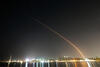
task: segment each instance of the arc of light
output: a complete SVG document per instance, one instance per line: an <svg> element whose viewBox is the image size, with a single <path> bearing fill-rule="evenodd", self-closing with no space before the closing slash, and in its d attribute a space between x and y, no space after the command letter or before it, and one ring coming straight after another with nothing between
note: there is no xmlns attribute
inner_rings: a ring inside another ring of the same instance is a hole
<svg viewBox="0 0 100 67"><path fill-rule="evenodd" d="M71 46L79 53L82 58L85 58L85 56L82 52L76 45L77 44L75 44L71 41L56 31L47 25L43 23L36 19L34 19L35 21L42 25L49 30L60 37L61 38L67 43Z"/></svg>

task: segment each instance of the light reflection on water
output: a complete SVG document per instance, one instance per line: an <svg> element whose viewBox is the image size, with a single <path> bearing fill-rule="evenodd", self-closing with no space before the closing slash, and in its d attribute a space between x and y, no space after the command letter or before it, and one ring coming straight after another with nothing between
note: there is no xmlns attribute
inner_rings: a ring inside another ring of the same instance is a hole
<svg viewBox="0 0 100 67"><path fill-rule="evenodd" d="M36 62L30 63L26 62L24 63L20 64L22 63L11 63L10 62L9 67L89 67L89 64L88 66L87 62L46 62L48 63L42 62L38 62L34 63ZM100 62L89 62L90 66L90 67L100 67ZM0 67L8 67L7 64L8 63L0 63Z"/></svg>

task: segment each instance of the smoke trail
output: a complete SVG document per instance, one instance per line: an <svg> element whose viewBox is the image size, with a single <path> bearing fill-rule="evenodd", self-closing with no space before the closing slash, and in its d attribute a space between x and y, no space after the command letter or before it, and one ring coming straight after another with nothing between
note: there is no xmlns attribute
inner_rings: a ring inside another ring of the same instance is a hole
<svg viewBox="0 0 100 67"><path fill-rule="evenodd" d="M42 25L49 30L57 35L65 41L71 46L79 53L82 58L85 58L85 56L82 52L76 45L76 44L73 43L73 42L66 38L62 35L47 25L43 23L36 19L34 19L35 21Z"/></svg>

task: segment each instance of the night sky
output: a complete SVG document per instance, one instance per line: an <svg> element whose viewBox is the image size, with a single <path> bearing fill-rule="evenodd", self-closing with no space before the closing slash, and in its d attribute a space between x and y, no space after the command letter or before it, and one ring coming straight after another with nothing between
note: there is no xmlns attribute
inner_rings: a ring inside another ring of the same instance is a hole
<svg viewBox="0 0 100 67"><path fill-rule="evenodd" d="M8 56L13 55L11 56L24 57L37 57L41 56L46 57L54 57L65 56L63 55L74 57L78 57L79 55L71 46L58 36L53 33L44 27L40 24L35 21L31 18L35 18L51 27L52 28L63 35L65 37L66 37L75 43L77 43L80 48L82 51L86 56L87 57L91 57L100 56L100 6L100 2L92 1L82 1L68 0L64 1L60 0L26 0L15 0L11 1L3 1L0 7L1 7L1 17L2 17L0 21L0 32L1 30L0 37L0 55L1 57Z"/></svg>

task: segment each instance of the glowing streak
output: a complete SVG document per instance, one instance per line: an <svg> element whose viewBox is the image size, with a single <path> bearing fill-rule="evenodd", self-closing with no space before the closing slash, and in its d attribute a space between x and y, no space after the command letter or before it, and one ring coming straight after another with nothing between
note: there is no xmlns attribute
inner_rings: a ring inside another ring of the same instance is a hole
<svg viewBox="0 0 100 67"><path fill-rule="evenodd" d="M28 67L28 62L31 60L27 58L26 57L25 62L26 60L25 67Z"/></svg>
<svg viewBox="0 0 100 67"><path fill-rule="evenodd" d="M48 67L50 67L50 64L48 59Z"/></svg>
<svg viewBox="0 0 100 67"><path fill-rule="evenodd" d="M88 65L88 67L91 67L91 63L90 65L89 59L85 58L85 60Z"/></svg>
<svg viewBox="0 0 100 67"><path fill-rule="evenodd" d="M90 61L87 61L88 67L91 67L90 63L88 62Z"/></svg>
<svg viewBox="0 0 100 67"><path fill-rule="evenodd" d="M75 46L77 45L73 43L73 42L66 38L62 35L47 25L35 19L35 21L36 21L45 27L49 30L57 35L65 41L75 49L76 49L76 50L80 55L82 58L85 58L85 56L82 52L78 47L79 46ZM88 62L90 61L86 61L88 65L88 67L91 67L90 63ZM84 59L87 60L89 59Z"/></svg>
<svg viewBox="0 0 100 67"><path fill-rule="evenodd" d="M25 67L28 67L28 62L26 62Z"/></svg>
<svg viewBox="0 0 100 67"><path fill-rule="evenodd" d="M36 21L45 27L49 30L57 35L65 41L74 48L75 48L78 53L79 53L82 58L86 58L85 57L84 55L78 47L79 46L75 46L77 45L73 43L73 42L66 38L62 35L47 25L43 23L36 19L34 20Z"/></svg>

